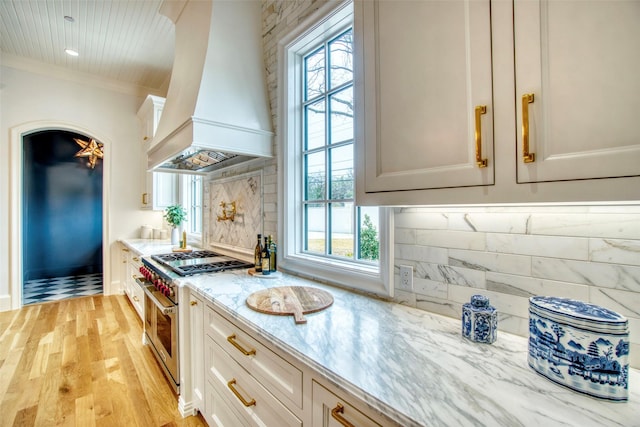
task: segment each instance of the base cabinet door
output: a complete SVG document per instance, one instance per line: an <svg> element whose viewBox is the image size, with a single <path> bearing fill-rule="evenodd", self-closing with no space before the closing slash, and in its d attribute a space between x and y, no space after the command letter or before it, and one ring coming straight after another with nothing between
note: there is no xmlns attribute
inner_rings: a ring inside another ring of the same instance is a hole
<svg viewBox="0 0 640 427"><path fill-rule="evenodd" d="M381 426L386 425L384 422L378 423L358 409L348 403L343 399L315 381L312 384L313 406L313 416L312 427L342 427L349 426L366 427Z"/></svg>
<svg viewBox="0 0 640 427"><path fill-rule="evenodd" d="M515 72L518 133L517 175L519 183L633 176L640 176L640 134L638 130L638 98L640 94L640 49L638 45L640 38L640 1L538 1L514 1Z"/></svg>

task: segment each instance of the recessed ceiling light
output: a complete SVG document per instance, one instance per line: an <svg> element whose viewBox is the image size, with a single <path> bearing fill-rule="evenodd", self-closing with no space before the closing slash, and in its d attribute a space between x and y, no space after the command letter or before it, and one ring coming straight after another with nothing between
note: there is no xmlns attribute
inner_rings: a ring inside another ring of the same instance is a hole
<svg viewBox="0 0 640 427"><path fill-rule="evenodd" d="M79 54L78 52L72 49L68 48L66 50L65 48L65 53L66 53L71 56L77 57Z"/></svg>
<svg viewBox="0 0 640 427"><path fill-rule="evenodd" d="M64 16L64 19L67 21L72 23L76 21L75 20L72 16L65 15L67 16Z"/></svg>

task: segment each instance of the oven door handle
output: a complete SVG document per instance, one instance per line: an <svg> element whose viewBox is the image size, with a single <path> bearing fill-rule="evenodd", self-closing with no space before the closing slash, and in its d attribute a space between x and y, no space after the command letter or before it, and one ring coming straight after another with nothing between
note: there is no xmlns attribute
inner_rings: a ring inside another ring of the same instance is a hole
<svg viewBox="0 0 640 427"><path fill-rule="evenodd" d="M144 283L145 279L146 278L133 276L134 279L137 284L144 290L148 285Z"/></svg>
<svg viewBox="0 0 640 427"><path fill-rule="evenodd" d="M145 287L144 288L144 292L164 316L165 315L175 314L177 306L165 307L156 297L151 291L149 286Z"/></svg>

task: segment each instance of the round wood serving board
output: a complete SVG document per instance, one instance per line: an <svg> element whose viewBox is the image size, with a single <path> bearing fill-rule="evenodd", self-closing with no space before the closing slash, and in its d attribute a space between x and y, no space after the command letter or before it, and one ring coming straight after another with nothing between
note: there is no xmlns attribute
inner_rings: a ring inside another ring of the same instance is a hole
<svg viewBox="0 0 640 427"><path fill-rule="evenodd" d="M252 309L262 313L278 315L289 315L293 314L296 324L306 323L307 321L303 314L316 312L324 309L330 306L334 302L332 295L328 292L314 287L298 286L283 286L264 289L253 293L247 297L246 303Z"/></svg>

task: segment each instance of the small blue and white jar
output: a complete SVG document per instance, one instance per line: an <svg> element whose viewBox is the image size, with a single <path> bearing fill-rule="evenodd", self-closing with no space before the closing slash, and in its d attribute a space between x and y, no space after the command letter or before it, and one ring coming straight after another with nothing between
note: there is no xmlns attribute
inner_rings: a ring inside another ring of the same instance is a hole
<svg viewBox="0 0 640 427"><path fill-rule="evenodd" d="M464 303L462 311L462 335L466 338L476 342L485 343L494 343L497 337L497 310L489 304L488 297L481 295L472 295L470 303Z"/></svg>

